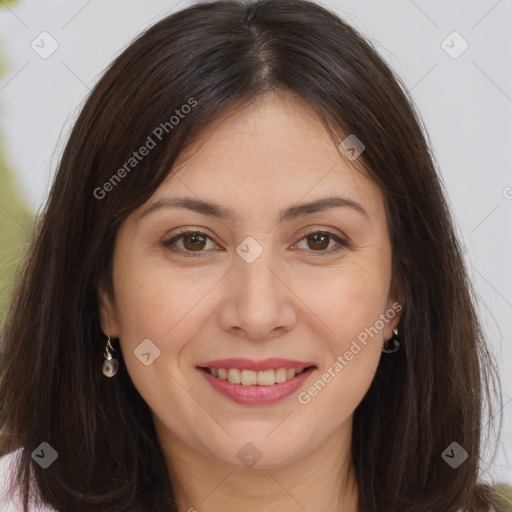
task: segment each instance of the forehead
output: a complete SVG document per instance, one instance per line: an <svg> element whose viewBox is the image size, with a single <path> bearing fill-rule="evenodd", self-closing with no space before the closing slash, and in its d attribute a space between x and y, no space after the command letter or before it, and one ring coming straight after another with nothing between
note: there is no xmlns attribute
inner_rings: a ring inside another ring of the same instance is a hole
<svg viewBox="0 0 512 512"><path fill-rule="evenodd" d="M298 97L269 94L256 100L248 106L231 113L205 126L189 144L176 161L170 174L155 193L153 199L168 196L187 195L206 200L216 198L216 202L243 208L265 207L274 209L285 204L310 201L332 195L342 195L364 204L370 213L383 205L382 195L377 185L357 166L342 155L318 117L309 105Z"/></svg>

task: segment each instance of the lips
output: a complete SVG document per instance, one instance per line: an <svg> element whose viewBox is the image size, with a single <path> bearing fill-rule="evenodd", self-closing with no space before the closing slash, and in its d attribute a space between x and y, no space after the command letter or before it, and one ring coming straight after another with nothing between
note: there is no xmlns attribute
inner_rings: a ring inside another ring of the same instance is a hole
<svg viewBox="0 0 512 512"><path fill-rule="evenodd" d="M261 405L273 403L287 397L300 387L303 383L316 368L312 362L273 358L262 361L255 361L246 359L232 358L201 363L197 367L214 389L236 402L251 405Z"/></svg>

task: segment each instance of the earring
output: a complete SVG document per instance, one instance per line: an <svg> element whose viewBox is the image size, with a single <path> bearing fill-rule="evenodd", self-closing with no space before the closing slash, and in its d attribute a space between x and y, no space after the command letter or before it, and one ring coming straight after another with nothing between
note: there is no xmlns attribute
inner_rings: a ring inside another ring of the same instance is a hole
<svg viewBox="0 0 512 512"><path fill-rule="evenodd" d="M113 354L115 351L111 344L110 336L109 335L106 345L104 355L103 370L103 374L107 377L113 377L117 372L119 368L119 364L118 359L113 357Z"/></svg>
<svg viewBox="0 0 512 512"><path fill-rule="evenodd" d="M400 350L400 343L398 339L398 329L394 327L393 332L393 337L386 342L382 351L383 352L387 354L394 353Z"/></svg>

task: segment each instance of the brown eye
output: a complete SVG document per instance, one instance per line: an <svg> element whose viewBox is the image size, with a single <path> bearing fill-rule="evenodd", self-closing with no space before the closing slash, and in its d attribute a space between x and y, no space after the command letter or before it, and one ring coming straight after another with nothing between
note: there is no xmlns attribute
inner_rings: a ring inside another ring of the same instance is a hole
<svg viewBox="0 0 512 512"><path fill-rule="evenodd" d="M163 245L174 252L181 253L187 256L200 256L202 252L205 252L208 239L211 240L209 236L201 232L195 231L188 231L186 232L182 232L171 239L163 242ZM181 244L177 243L181 241Z"/></svg>
<svg viewBox="0 0 512 512"><path fill-rule="evenodd" d="M328 248L330 239L330 236L324 233L318 233L305 237L308 241L308 247L314 250L323 250Z"/></svg>
<svg viewBox="0 0 512 512"><path fill-rule="evenodd" d="M306 240L307 246L306 251L313 252L319 253L316 255L326 255L338 252L348 247L348 243L331 232L316 230L318 231L311 231L299 241ZM334 241L335 245L329 249L330 243Z"/></svg>
<svg viewBox="0 0 512 512"><path fill-rule="evenodd" d="M200 234L196 233L188 234L183 235L183 243L184 247L188 250L203 250L206 242L206 238Z"/></svg>

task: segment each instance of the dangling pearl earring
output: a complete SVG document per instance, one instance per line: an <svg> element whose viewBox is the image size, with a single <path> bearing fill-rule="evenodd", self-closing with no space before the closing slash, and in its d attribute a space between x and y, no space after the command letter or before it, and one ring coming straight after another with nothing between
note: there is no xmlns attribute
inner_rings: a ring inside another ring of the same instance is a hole
<svg viewBox="0 0 512 512"><path fill-rule="evenodd" d="M106 345L104 355L103 370L103 374L107 377L113 377L117 372L119 368L119 364L118 359L113 357L114 350L111 344L110 336L109 335Z"/></svg>

